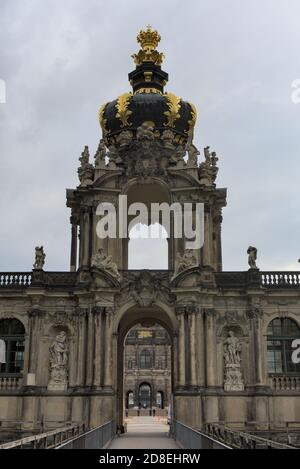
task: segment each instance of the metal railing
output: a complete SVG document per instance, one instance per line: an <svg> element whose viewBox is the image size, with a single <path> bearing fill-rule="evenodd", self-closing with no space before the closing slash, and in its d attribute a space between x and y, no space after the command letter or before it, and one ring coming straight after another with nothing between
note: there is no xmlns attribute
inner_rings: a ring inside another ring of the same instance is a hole
<svg viewBox="0 0 300 469"><path fill-rule="evenodd" d="M230 446L231 448L238 449L298 449L293 446L281 443L271 440L267 439L244 432L230 429L230 428L216 424L209 423L205 425L205 433L213 438L218 441Z"/></svg>
<svg viewBox="0 0 300 469"><path fill-rule="evenodd" d="M87 432L86 432L75 438L63 444L56 447L56 449L99 449L103 448L108 445L115 435L115 422L112 420L108 422Z"/></svg>
<svg viewBox="0 0 300 469"><path fill-rule="evenodd" d="M172 433L175 439L183 449L231 449L231 447L226 444L222 442L218 441L212 437L200 431L196 430L181 423L173 419L172 426Z"/></svg>
<svg viewBox="0 0 300 469"><path fill-rule="evenodd" d="M0 449L49 449L54 448L58 445L60 445L65 442L84 432L84 424L79 424L61 428L32 436L27 437L0 445Z"/></svg>

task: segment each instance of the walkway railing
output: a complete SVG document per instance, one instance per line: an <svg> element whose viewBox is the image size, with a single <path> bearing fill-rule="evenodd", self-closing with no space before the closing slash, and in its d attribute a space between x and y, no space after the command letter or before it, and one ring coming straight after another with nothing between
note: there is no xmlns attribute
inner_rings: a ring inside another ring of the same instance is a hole
<svg viewBox="0 0 300 469"><path fill-rule="evenodd" d="M67 441L84 432L84 427L83 423L78 425L75 425L61 428L44 433L32 436L27 437L0 445L0 449L49 449L54 448L62 443Z"/></svg>
<svg viewBox="0 0 300 469"><path fill-rule="evenodd" d="M296 449L295 447L285 444L280 443L260 437L247 433L235 430L230 429L227 427L216 424L208 423L205 427L205 432L213 438L219 442L221 442L235 449Z"/></svg>
<svg viewBox="0 0 300 469"><path fill-rule="evenodd" d="M56 449L99 449L103 448L108 445L115 435L115 423L113 420L80 435L64 444L57 446Z"/></svg>
<svg viewBox="0 0 300 469"><path fill-rule="evenodd" d="M200 431L191 428L173 419L172 432L175 439L182 448L187 449L231 449L231 447L226 444L222 442L218 441L212 437Z"/></svg>

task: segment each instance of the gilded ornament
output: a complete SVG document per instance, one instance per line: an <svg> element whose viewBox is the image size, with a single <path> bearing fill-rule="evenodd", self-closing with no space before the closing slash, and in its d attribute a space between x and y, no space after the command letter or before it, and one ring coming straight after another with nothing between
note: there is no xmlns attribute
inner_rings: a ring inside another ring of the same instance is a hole
<svg viewBox="0 0 300 469"><path fill-rule="evenodd" d="M167 118L167 123L164 124L164 126L174 128L175 126L175 121L180 118L180 114L179 112L181 107L180 102L180 98L175 95L171 93L167 93L165 94L166 98L166 103L168 107L169 110L164 112L164 116L165 114Z"/></svg>
<svg viewBox="0 0 300 469"><path fill-rule="evenodd" d="M104 133L107 132L106 125L107 121L104 117L105 110L108 103L105 103L100 107L98 115L100 125Z"/></svg>
<svg viewBox="0 0 300 469"><path fill-rule="evenodd" d="M189 102L188 104L190 105L191 109L191 119L188 121L189 127L188 133L191 133L193 130L195 126L197 118L197 112L196 108L193 104Z"/></svg>
<svg viewBox="0 0 300 469"><path fill-rule="evenodd" d="M122 123L121 127L129 126L133 125L127 121L132 112L128 108L132 94L128 92L122 95L117 99L116 108L117 109L116 118L120 119Z"/></svg>
<svg viewBox="0 0 300 469"><path fill-rule="evenodd" d="M150 25L148 25L146 30L141 30L137 37L137 41L141 46L141 48L137 54L133 54L132 57L136 65L140 65L145 62L151 62L155 64L160 66L162 63L164 58L164 54L160 53L156 50L157 46L161 39L160 34L152 29Z"/></svg>

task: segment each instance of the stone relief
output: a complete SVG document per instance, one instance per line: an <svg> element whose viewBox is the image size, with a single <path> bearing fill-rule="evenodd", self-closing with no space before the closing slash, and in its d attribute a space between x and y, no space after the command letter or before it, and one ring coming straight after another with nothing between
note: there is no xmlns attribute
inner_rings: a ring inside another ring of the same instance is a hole
<svg viewBox="0 0 300 469"><path fill-rule="evenodd" d="M66 390L68 386L68 363L69 353L68 340L67 335L65 331L61 331L55 338L49 349L49 366L50 376L48 386L48 390Z"/></svg>
<svg viewBox="0 0 300 469"><path fill-rule="evenodd" d="M189 269L189 268L196 267L197 265L197 260L193 253L193 250L186 250L183 254L177 253L175 271L173 276L172 279L182 272Z"/></svg>
<svg viewBox="0 0 300 469"><path fill-rule="evenodd" d="M44 252L43 246L39 247L37 247L39 246L35 247L35 261L33 265L33 269L38 270L43 270L43 266L44 268L46 254Z"/></svg>
<svg viewBox="0 0 300 469"><path fill-rule="evenodd" d="M235 336L234 332L232 330L228 332L228 337L224 340L223 345L224 367L225 367L224 378L224 391L244 391L244 385L241 370L241 356L242 346L239 338Z"/></svg>
<svg viewBox="0 0 300 469"><path fill-rule="evenodd" d="M108 256L104 253L104 249L103 248L99 248L98 252L92 256L91 263L91 267L96 267L103 270L108 273L114 277L118 280L120 280L120 275L118 271L117 265L112 261L112 258L109 254Z"/></svg>

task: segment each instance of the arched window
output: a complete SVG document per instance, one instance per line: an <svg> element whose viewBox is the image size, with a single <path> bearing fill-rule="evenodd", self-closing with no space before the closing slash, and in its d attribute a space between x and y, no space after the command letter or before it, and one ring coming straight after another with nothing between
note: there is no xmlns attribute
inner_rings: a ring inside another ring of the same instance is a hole
<svg viewBox="0 0 300 469"><path fill-rule="evenodd" d="M128 269L168 269L168 235L166 229L161 225L157 223L147 226L139 223L131 229L129 234L128 255Z"/></svg>
<svg viewBox="0 0 300 469"><path fill-rule="evenodd" d="M300 330L296 322L290 319L284 318L276 318L270 322L267 331L267 342L268 364L268 373L300 373L300 364L294 364L292 361L292 354L294 350L291 345L294 339L300 338Z"/></svg>
<svg viewBox="0 0 300 469"><path fill-rule="evenodd" d="M141 352L140 357L140 368L145 369L153 368L152 367L152 355L150 351L146 349L145 349Z"/></svg>
<svg viewBox="0 0 300 469"><path fill-rule="evenodd" d="M4 319L0 321L0 373L7 375L17 375L23 372L25 331L22 323L16 319Z"/></svg>

